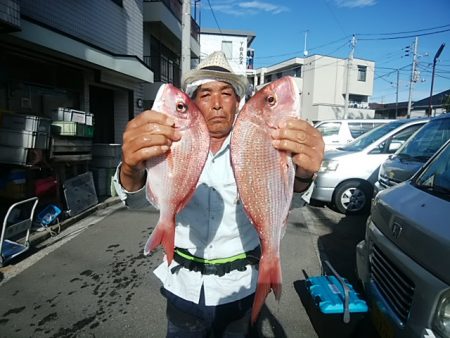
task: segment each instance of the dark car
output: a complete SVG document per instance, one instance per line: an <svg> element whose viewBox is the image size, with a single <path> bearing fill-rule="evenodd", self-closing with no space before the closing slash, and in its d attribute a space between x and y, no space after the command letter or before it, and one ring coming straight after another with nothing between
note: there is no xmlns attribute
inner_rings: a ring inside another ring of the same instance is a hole
<svg viewBox="0 0 450 338"><path fill-rule="evenodd" d="M407 180L412 177L414 173L418 171L423 165L450 137L450 114L443 114L433 118L413 135L396 153L388 157L381 166L379 171L378 180L375 184L374 192L375 194L380 191Z"/></svg>

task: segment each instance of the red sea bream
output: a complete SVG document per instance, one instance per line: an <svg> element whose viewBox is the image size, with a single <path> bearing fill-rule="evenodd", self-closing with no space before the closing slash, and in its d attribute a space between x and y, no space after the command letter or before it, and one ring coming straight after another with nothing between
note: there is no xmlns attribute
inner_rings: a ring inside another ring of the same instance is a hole
<svg viewBox="0 0 450 338"><path fill-rule="evenodd" d="M187 204L194 192L208 155L209 149L209 132L205 121L200 111L185 93L170 84L164 84L159 90L152 109L169 115L175 120L175 126L181 134L181 140L173 142L168 152L160 156L151 159L146 162L147 172L147 181L146 185L147 199L161 211L159 221L145 245L144 254L147 255L161 244L165 251L169 265L172 261L174 253L175 215Z"/></svg>
<svg viewBox="0 0 450 338"><path fill-rule="evenodd" d="M278 301L280 297L282 281L280 258L280 242L285 229L293 192L295 169L291 154L275 149L272 143L271 131L277 129L280 122L290 118L299 118L299 93L293 78L289 77L283 77L260 90L246 103L237 118L233 131L231 142L231 155L233 168L240 198L247 214L259 234L262 254L259 264L259 274L256 293L252 311L252 322L255 322L268 294L272 289Z"/></svg>

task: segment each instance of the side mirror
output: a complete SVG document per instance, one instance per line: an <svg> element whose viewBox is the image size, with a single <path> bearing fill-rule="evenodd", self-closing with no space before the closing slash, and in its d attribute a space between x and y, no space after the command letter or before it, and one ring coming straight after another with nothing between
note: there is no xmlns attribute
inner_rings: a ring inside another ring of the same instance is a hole
<svg viewBox="0 0 450 338"><path fill-rule="evenodd" d="M404 142L394 141L390 143L389 148L389 153L393 153L399 149L403 143Z"/></svg>

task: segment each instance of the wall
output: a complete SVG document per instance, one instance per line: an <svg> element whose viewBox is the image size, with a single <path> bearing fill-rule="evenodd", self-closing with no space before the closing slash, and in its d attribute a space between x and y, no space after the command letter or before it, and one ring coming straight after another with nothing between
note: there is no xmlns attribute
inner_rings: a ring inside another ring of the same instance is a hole
<svg viewBox="0 0 450 338"><path fill-rule="evenodd" d="M115 54L136 55L142 59L143 49L143 28L142 1L123 0L123 7L122 7L109 0L81 1L35 0L20 0L21 14L39 22L44 23L56 29L69 35L77 37L83 41Z"/></svg>
<svg viewBox="0 0 450 338"><path fill-rule="evenodd" d="M200 55L201 59L205 58L208 55L215 51L220 51L222 48L222 41L232 41L232 59L228 60L231 66L236 73L244 75L246 74L246 66L247 44L247 36L240 36L205 34L200 34L200 41L201 51Z"/></svg>

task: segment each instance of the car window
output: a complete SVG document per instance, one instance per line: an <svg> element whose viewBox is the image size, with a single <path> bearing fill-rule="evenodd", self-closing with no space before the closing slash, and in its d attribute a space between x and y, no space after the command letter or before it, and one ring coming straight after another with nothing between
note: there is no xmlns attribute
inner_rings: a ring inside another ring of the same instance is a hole
<svg viewBox="0 0 450 338"><path fill-rule="evenodd" d="M338 135L339 133L340 128L341 124L340 122L325 122L318 126L317 128L321 133L324 136Z"/></svg>
<svg viewBox="0 0 450 338"><path fill-rule="evenodd" d="M446 147L424 170L413 182L417 187L436 196L444 199L450 201L450 143L447 143Z"/></svg>
<svg viewBox="0 0 450 338"><path fill-rule="evenodd" d="M380 143L379 146L371 151L372 154L390 154L396 152L423 124L415 124L417 125L412 125L405 128L384 141L384 142Z"/></svg>
<svg viewBox="0 0 450 338"><path fill-rule="evenodd" d="M401 125L406 122L400 121L393 121L395 122L388 123L373 129L366 133L360 136L356 139L348 144L338 149L355 152L356 151L360 151L364 149L371 144L376 141L380 138Z"/></svg>
<svg viewBox="0 0 450 338"><path fill-rule="evenodd" d="M405 144L403 148L399 152L399 156L401 156L416 159L423 159L425 160L429 158L450 138L450 118L434 120L427 124L421 129L410 139Z"/></svg>

